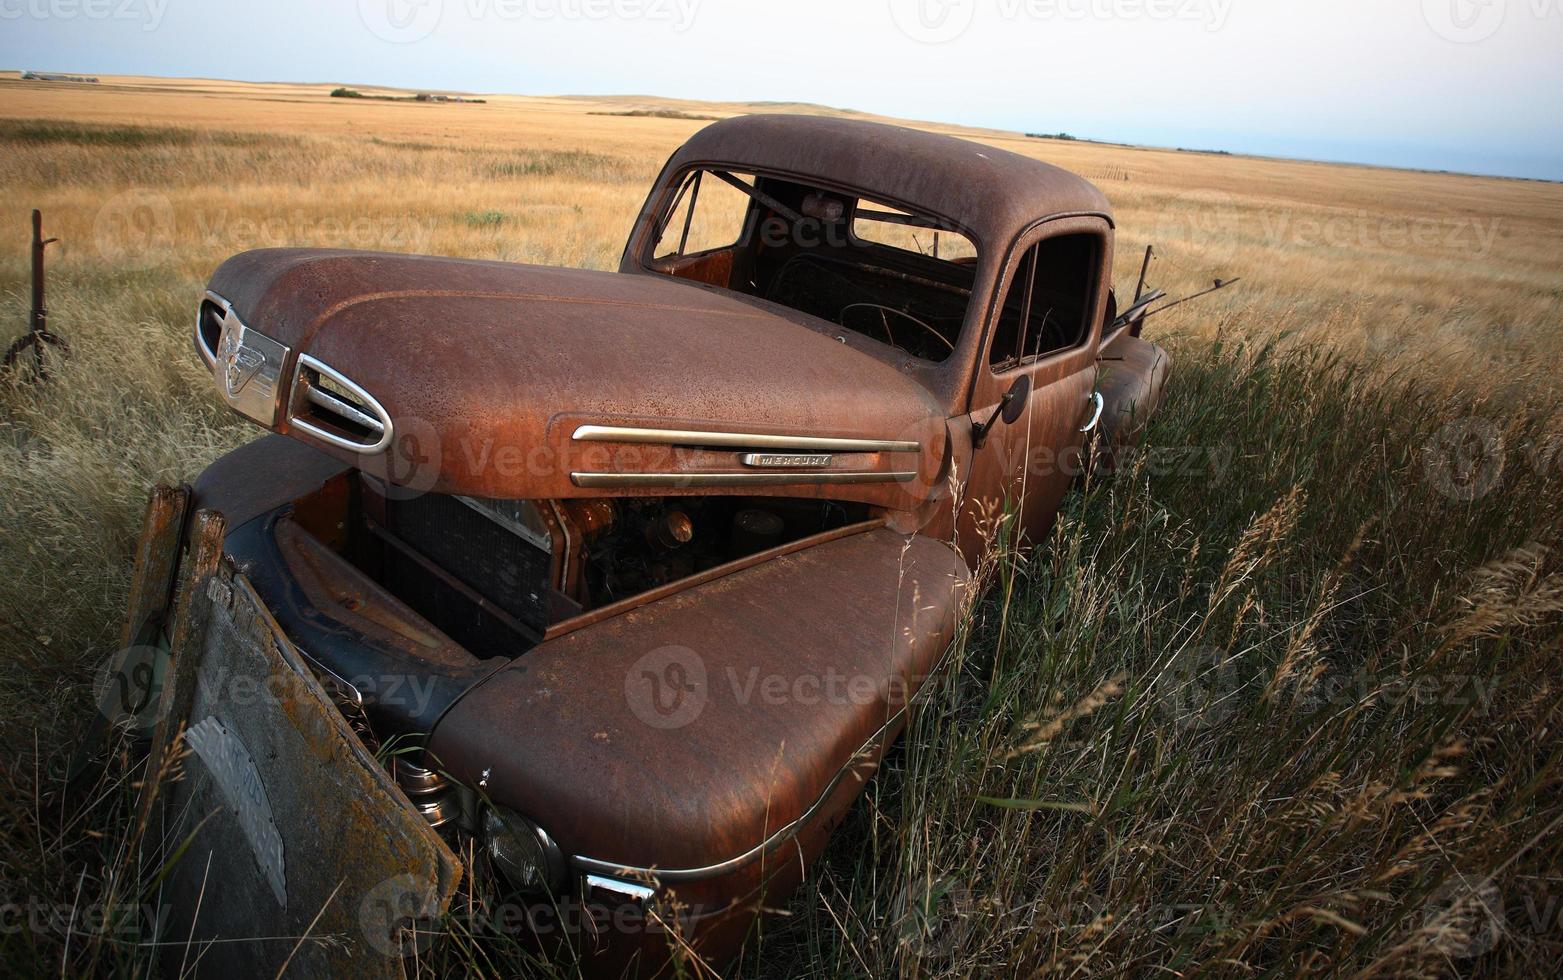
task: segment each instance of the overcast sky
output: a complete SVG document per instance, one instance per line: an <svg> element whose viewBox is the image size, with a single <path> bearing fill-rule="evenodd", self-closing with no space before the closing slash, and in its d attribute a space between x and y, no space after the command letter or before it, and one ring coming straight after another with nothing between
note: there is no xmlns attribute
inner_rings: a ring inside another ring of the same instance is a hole
<svg viewBox="0 0 1563 980"><path fill-rule="evenodd" d="M787 0L763 4L730 0L0 0L0 66L23 69L353 83L527 94L648 94L724 100L808 101L908 117L1150 144L1563 179L1563 0Z"/></svg>

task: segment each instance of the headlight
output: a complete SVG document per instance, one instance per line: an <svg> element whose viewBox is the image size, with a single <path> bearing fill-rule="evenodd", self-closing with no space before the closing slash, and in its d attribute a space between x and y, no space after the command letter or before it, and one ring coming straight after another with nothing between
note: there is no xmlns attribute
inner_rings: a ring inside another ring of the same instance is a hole
<svg viewBox="0 0 1563 980"><path fill-rule="evenodd" d="M484 850L512 887L525 891L559 893L565 883L567 870L565 858L558 846L540 827L510 810L490 806L484 810L482 825Z"/></svg>

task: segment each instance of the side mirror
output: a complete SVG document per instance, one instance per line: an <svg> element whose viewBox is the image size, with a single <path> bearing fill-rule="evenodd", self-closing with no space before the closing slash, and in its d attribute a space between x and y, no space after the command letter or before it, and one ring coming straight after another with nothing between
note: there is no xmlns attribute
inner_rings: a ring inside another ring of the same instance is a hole
<svg viewBox="0 0 1563 980"><path fill-rule="evenodd" d="M1007 425L1016 423L1021 417L1028 403L1032 387L1032 378L1028 375L1019 376L1002 398L1000 409L1004 421Z"/></svg>
<svg viewBox="0 0 1563 980"><path fill-rule="evenodd" d="M1006 425L1014 424L1021 418L1027 405L1032 388L1031 378L1027 375L1022 375L1016 379L1007 392L1003 395L999 406L987 421L973 428L973 448L982 446L987 436L1001 416Z"/></svg>

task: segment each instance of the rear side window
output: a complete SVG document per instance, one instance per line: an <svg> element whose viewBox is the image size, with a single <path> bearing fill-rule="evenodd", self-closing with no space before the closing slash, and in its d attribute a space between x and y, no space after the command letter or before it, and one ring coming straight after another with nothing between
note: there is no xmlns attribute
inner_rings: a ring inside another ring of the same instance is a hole
<svg viewBox="0 0 1563 980"><path fill-rule="evenodd" d="M1022 258L1004 302L990 350L990 363L996 370L1003 371L1077 347L1086 341L1098 283L1100 240L1091 234L1073 234L1044 239L1030 248Z"/></svg>
<svg viewBox="0 0 1563 980"><path fill-rule="evenodd" d="M951 262L974 263L977 255L975 245L961 234L928 226L928 222L902 210L886 206L877 206L863 202L853 215L852 234L859 241L881 245Z"/></svg>

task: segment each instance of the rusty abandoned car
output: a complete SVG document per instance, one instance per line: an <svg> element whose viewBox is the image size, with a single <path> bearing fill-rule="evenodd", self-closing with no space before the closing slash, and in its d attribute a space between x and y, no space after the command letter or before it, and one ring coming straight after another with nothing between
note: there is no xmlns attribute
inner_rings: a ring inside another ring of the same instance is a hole
<svg viewBox="0 0 1563 980"><path fill-rule="evenodd" d="M127 634L160 650L154 760L188 749L182 778L143 795L145 816L181 855L167 885L176 905L169 936L215 939L204 962L271 974L284 960L305 971L396 973L428 940L464 877L547 908L610 908L612 916L556 920L588 972L653 971L667 959L668 933L715 962L728 958L802 879L940 668L995 515L1006 514L1032 542L1045 535L1077 471L1063 462L1093 441L1124 443L1157 406L1170 360L1140 333L1156 292L1119 305L1110 287L1115 226L1106 198L1086 180L1026 157L945 136L862 122L770 114L713 123L676 152L655 181L615 272L333 250L271 249L237 255L218 268L199 307L194 342L227 406L272 433L216 461L188 490L158 489L141 542ZM297 943L301 935L346 937L340 943Z"/></svg>

